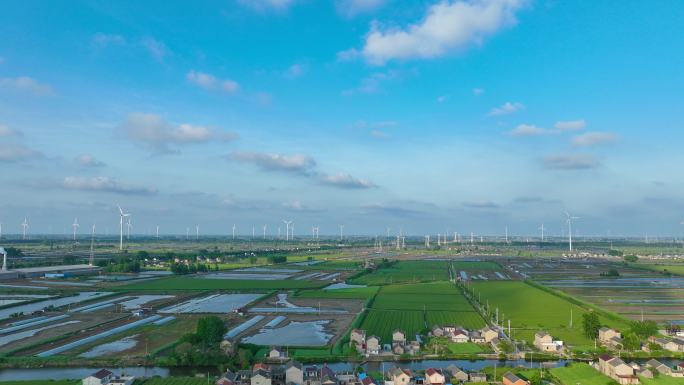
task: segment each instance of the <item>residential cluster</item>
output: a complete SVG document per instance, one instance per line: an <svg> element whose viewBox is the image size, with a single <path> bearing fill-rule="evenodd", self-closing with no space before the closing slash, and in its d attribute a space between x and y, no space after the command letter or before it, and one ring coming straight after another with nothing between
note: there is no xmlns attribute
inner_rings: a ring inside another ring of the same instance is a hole
<svg viewBox="0 0 684 385"><path fill-rule="evenodd" d="M417 355L420 351L422 340L418 334L414 340L408 341L405 331L397 330L393 331L391 344L386 342L384 345L380 338L376 336L367 336L365 330L357 329L353 329L350 334L350 346L360 354L367 357L388 354L405 355ZM487 326L479 330L470 331L464 328L457 326L434 326L427 336L432 337L447 337L451 342L458 343L467 343L469 342L481 344L490 343L495 346L499 341L499 332L494 328Z"/></svg>
<svg viewBox="0 0 684 385"><path fill-rule="evenodd" d="M598 370L605 375L611 378L621 385L626 385L639 384L639 376L646 378L654 378L655 373L662 375L674 377L684 377L684 363L680 363L677 367L672 368L654 359L649 360L645 364L641 365L635 362L626 363L620 358L606 354L599 357L598 362L593 366Z"/></svg>
<svg viewBox="0 0 684 385"><path fill-rule="evenodd" d="M126 375L118 376L114 375L110 370L102 369L90 375L82 380L82 385L132 385L135 380L135 376L124 376Z"/></svg>
<svg viewBox="0 0 684 385"><path fill-rule="evenodd" d="M484 373L476 372L467 372L454 365L449 365L446 369L430 368L416 373L406 368L393 367L383 374L384 378L376 379L364 372L348 371L336 372L326 365L320 368L316 366L306 367L296 361L291 361L284 365L270 365L262 363L255 364L251 370L241 370L236 372L226 371L222 377L216 381L216 385L381 385L439 385L487 382L487 377ZM520 379L511 373L505 373L504 378L508 375L509 380L517 379L524 382L511 381L507 383L505 379L503 384L512 385L529 385L528 381Z"/></svg>
<svg viewBox="0 0 684 385"><path fill-rule="evenodd" d="M544 331L540 331L535 333L534 340L534 346L542 352L556 354L562 354L565 352L565 348L564 344L562 340L555 340L548 332Z"/></svg>

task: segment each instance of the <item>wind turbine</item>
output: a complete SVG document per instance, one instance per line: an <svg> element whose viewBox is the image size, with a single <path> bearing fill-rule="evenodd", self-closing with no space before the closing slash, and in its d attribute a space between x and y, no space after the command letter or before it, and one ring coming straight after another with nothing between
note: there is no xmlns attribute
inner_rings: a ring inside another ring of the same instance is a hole
<svg viewBox="0 0 684 385"><path fill-rule="evenodd" d="M129 215L129 218L127 224L127 240L131 239L130 238L130 235L132 227L133 227L132 223L132 219Z"/></svg>
<svg viewBox="0 0 684 385"><path fill-rule="evenodd" d="M236 226L237 225L233 224L232 229L232 237L233 241L235 238Z"/></svg>
<svg viewBox="0 0 684 385"><path fill-rule="evenodd" d="M132 215L129 213L125 213L119 205L116 206L118 207L120 214L120 250L123 250L123 231L124 217L129 217Z"/></svg>
<svg viewBox="0 0 684 385"><path fill-rule="evenodd" d="M345 225L344 224L340 224L339 226L340 230L340 241L342 241L344 237L344 229Z"/></svg>
<svg viewBox="0 0 684 385"><path fill-rule="evenodd" d="M544 224L542 223L540 227L539 226L539 230L541 231L541 241L544 242Z"/></svg>
<svg viewBox="0 0 684 385"><path fill-rule="evenodd" d="M265 223L263 226L263 238L265 241L266 237L267 226Z"/></svg>
<svg viewBox="0 0 684 385"><path fill-rule="evenodd" d="M77 230L80 226L76 217L74 220L74 223L72 224L73 232L73 239L75 242L76 238L76 234Z"/></svg>
<svg viewBox="0 0 684 385"><path fill-rule="evenodd" d="M95 233L96 227L94 223L92 226L91 244L90 247L89 266L93 266L94 264L94 247Z"/></svg>
<svg viewBox="0 0 684 385"><path fill-rule="evenodd" d="M26 239L27 231L29 227L28 221L26 217L25 217L24 221L21 225L23 229L23 233L22 240L24 240Z"/></svg>
<svg viewBox="0 0 684 385"><path fill-rule="evenodd" d="M196 241L200 240L199 239L199 227L200 227L198 223L196 226Z"/></svg>
<svg viewBox="0 0 684 385"><path fill-rule="evenodd" d="M286 241L289 241L290 227L290 226L292 223L292 221L289 221L283 220L283 222L286 226Z"/></svg>
<svg viewBox="0 0 684 385"><path fill-rule="evenodd" d="M159 239L159 225L156 225L156 239Z"/></svg>
<svg viewBox="0 0 684 385"><path fill-rule="evenodd" d="M568 226L568 233L569 251L572 251L572 221L575 219L581 219L578 217L571 216L567 211L565 213L567 218L566 222Z"/></svg>
<svg viewBox="0 0 684 385"><path fill-rule="evenodd" d="M510 242L508 240L508 226L505 226L505 241L506 243Z"/></svg>

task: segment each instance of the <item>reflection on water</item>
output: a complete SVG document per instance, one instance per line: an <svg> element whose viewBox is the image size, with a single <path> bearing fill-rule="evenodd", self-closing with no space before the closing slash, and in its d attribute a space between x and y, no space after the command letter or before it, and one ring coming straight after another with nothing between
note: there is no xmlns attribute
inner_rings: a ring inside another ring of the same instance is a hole
<svg viewBox="0 0 684 385"><path fill-rule="evenodd" d="M136 338L140 335L136 334L137 335L128 336L116 341L111 342L96 346L90 350L81 354L81 357L89 358L98 357L109 354L121 352L133 348L138 344Z"/></svg>
<svg viewBox="0 0 684 385"><path fill-rule="evenodd" d="M331 339L333 335L325 332L324 326L330 322L329 320L318 320L320 321L300 322L292 322L283 327L263 329L257 334L243 339L244 342L259 345L273 345L296 346L324 346Z"/></svg>

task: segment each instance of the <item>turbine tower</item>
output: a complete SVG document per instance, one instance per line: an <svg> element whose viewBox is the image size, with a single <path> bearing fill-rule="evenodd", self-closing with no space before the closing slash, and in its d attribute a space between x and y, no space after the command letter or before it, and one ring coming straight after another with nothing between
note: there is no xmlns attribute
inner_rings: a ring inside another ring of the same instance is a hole
<svg viewBox="0 0 684 385"><path fill-rule="evenodd" d="M541 231L541 241L544 242L544 224L542 223L540 227L539 226L539 230Z"/></svg>
<svg viewBox="0 0 684 385"><path fill-rule="evenodd" d="M131 239L130 238L130 235L132 227L133 227L132 222L132 218L129 216L127 224L127 240Z"/></svg>
<svg viewBox="0 0 684 385"><path fill-rule="evenodd" d="M237 225L233 224L232 229L232 237L233 241L235 238L236 226Z"/></svg>
<svg viewBox="0 0 684 385"><path fill-rule="evenodd" d="M78 218L75 218L74 221L73 225L72 223L73 233L73 239L75 242L76 238L76 234L77 230L80 226L78 222Z"/></svg>
<svg viewBox="0 0 684 385"><path fill-rule="evenodd" d="M93 266L94 264L94 247L95 233L96 227L94 223L92 226L91 244L90 246L89 265L89 266Z"/></svg>
<svg viewBox="0 0 684 385"><path fill-rule="evenodd" d="M156 239L159 239L159 225L156 225Z"/></svg>
<svg viewBox="0 0 684 385"><path fill-rule="evenodd" d="M286 226L286 241L289 241L290 237L289 239L290 230L290 226L292 223L292 221L289 221L283 220L283 222Z"/></svg>
<svg viewBox="0 0 684 385"><path fill-rule="evenodd" d="M263 226L263 238L265 241L266 237L267 226L265 223Z"/></svg>
<svg viewBox="0 0 684 385"><path fill-rule="evenodd" d="M340 224L339 226L340 230L340 241L342 241L344 237L344 229L345 225L344 224Z"/></svg>
<svg viewBox="0 0 684 385"><path fill-rule="evenodd" d="M566 222L568 226L568 233L569 251L573 251L572 244L572 221L575 219L581 219L578 217L571 216L567 211L565 212L566 216Z"/></svg>
<svg viewBox="0 0 684 385"><path fill-rule="evenodd" d="M23 230L22 240L26 240L27 233L29 226L29 224L27 218L25 217L24 221L21 225L23 229Z"/></svg>
<svg viewBox="0 0 684 385"><path fill-rule="evenodd" d="M196 224L196 241L200 240L199 239L199 226L200 228L199 224Z"/></svg>
<svg viewBox="0 0 684 385"><path fill-rule="evenodd" d="M4 248L0 247L0 254L4 255L3 256L3 261L2 270L3 272L7 271L7 253Z"/></svg>
<svg viewBox="0 0 684 385"><path fill-rule="evenodd" d="M123 231L124 217L129 217L132 215L129 213L125 213L119 205L117 205L120 215L120 250L123 250Z"/></svg>

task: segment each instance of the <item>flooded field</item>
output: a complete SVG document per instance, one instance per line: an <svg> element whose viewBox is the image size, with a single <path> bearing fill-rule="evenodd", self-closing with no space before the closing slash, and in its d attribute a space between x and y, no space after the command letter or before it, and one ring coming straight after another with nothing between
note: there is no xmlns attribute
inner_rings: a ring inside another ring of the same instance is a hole
<svg viewBox="0 0 684 385"><path fill-rule="evenodd" d="M345 314L349 312L344 309L336 309L327 307L318 306L319 307L303 306L299 306L288 301L288 294L284 293L277 294L277 299L274 304L274 307L254 307L250 309L250 312L261 313L285 313L308 314Z"/></svg>
<svg viewBox="0 0 684 385"><path fill-rule="evenodd" d="M107 292L81 292L74 296L71 296L53 299L22 305L15 306L0 310L0 320L8 318L15 313L31 314L33 312L41 310L47 306L51 305L56 308L90 300L111 294Z"/></svg>
<svg viewBox="0 0 684 385"><path fill-rule="evenodd" d="M140 307L149 303L165 299L176 298L172 295L140 295L133 299L119 303L123 306L124 310L135 310L140 308Z"/></svg>
<svg viewBox="0 0 684 385"><path fill-rule="evenodd" d="M293 274L287 274L283 273L279 274L273 273L266 273L262 274L254 273L213 273L202 276L202 278L211 279L241 280L284 280L290 278Z"/></svg>
<svg viewBox="0 0 684 385"><path fill-rule="evenodd" d="M317 320L319 321L297 322L291 322L283 327L275 328L264 328L254 335L243 339L243 342L259 345L305 346L325 346L335 334L327 333L324 327L332 321L328 320Z"/></svg>
<svg viewBox="0 0 684 385"><path fill-rule="evenodd" d="M209 296L190 300L183 303L162 309L158 312L163 313L228 313L237 308L243 307L261 297L261 294L215 294Z"/></svg>
<svg viewBox="0 0 684 385"><path fill-rule="evenodd" d="M137 344L137 339L139 336L138 334L130 336L127 336L121 339L100 345L97 346L79 355L82 357L89 358L99 357L112 354L122 352L134 348Z"/></svg>

